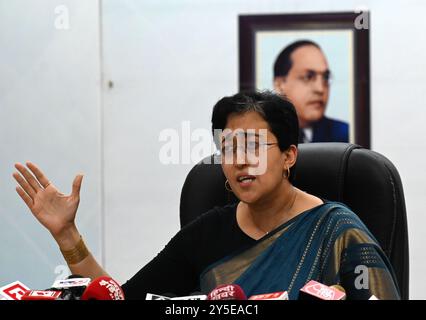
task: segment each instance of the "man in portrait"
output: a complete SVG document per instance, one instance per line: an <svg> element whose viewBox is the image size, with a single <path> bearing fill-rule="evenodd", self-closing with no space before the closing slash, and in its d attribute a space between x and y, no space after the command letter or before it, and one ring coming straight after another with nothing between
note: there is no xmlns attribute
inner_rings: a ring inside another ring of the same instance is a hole
<svg viewBox="0 0 426 320"><path fill-rule="evenodd" d="M331 75L327 60L319 45L311 41L305 40L301 40L293 43L284 48L277 57L274 64L274 90L278 93L284 95L293 102L298 115L300 128L299 137L299 142L349 142L349 128L348 123L325 116L330 91Z"/></svg>

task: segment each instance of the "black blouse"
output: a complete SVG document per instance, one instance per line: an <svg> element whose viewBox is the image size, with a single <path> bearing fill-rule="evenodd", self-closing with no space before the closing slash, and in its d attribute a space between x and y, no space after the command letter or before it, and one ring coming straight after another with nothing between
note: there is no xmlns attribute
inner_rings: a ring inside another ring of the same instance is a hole
<svg viewBox="0 0 426 320"><path fill-rule="evenodd" d="M199 291L199 278L204 269L211 264L232 253L257 242L242 231L237 224L236 215L237 203L223 207L216 207L202 215L194 221L187 225L176 234L159 254L122 286L126 299L145 299L146 293L183 296Z"/></svg>

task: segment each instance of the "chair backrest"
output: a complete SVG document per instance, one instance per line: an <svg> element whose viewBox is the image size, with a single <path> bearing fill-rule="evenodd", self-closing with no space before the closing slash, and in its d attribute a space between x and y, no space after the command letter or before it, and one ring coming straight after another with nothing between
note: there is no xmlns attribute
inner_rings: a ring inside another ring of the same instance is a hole
<svg viewBox="0 0 426 320"><path fill-rule="evenodd" d="M405 202L402 184L398 172L393 164L385 157L378 153L353 144L343 143L311 143L299 145L299 150L294 185L307 192L329 200L338 201L348 205L363 221L379 242L394 268L401 293L402 299L408 299L409 281L409 262L408 239ZM239 200L224 188L225 179L220 164L210 164L220 162L220 157L215 155L205 159L194 167L189 173L182 189L180 207L180 216L181 226L185 225L201 214L216 206L222 206Z"/></svg>

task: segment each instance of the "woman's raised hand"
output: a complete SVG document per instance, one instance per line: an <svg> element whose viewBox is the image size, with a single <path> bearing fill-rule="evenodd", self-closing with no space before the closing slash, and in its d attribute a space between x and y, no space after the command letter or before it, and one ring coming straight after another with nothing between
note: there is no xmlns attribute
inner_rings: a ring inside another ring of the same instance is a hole
<svg viewBox="0 0 426 320"><path fill-rule="evenodd" d="M14 172L13 176L20 186L16 186L16 191L23 200L40 223L48 229L53 236L57 240L67 233L70 229L76 229L75 224L75 218L80 199L80 191L83 175L77 175L73 182L71 195L65 195L58 190L35 164L27 162L27 167L19 163L15 163L15 167L19 172Z"/></svg>

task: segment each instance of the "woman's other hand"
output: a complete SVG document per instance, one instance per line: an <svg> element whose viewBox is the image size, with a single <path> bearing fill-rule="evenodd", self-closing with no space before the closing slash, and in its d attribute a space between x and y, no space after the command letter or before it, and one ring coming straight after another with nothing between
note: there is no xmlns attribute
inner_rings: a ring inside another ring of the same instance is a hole
<svg viewBox="0 0 426 320"><path fill-rule="evenodd" d="M15 163L15 167L19 172L14 172L13 176L20 186L16 186L16 191L30 209L32 213L41 224L48 229L59 244L62 240L67 242L73 233L75 237L78 233L75 224L75 218L80 199L80 191L83 175L77 175L74 180L72 186L72 191L70 195L65 195L58 190L35 164L27 162L27 167L19 163Z"/></svg>

